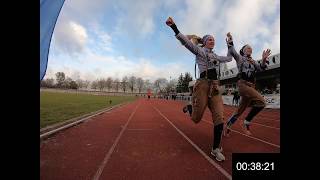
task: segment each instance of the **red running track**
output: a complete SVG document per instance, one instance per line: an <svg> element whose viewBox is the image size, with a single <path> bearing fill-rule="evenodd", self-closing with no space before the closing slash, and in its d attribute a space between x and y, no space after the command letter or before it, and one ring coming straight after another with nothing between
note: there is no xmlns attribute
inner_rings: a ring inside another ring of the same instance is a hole
<svg viewBox="0 0 320 180"><path fill-rule="evenodd" d="M63 131L42 142L40 146L40 176L41 180L59 179L64 180L81 179L86 180L109 179L185 179L230 179L232 172L232 153L241 152L263 152L280 153L280 114L279 110L264 109L255 119L252 128L253 137L249 137L241 133L240 124L247 111L243 115L233 127L233 131L230 137L222 139L223 147L223 152L226 157L226 162L217 162L210 154L213 137L213 127L210 112L206 111L201 122L197 124L193 123L188 116L181 111L183 103L178 101L151 99L140 99L134 102L92 118L88 121ZM231 115L235 108L230 106L225 106L225 119Z"/></svg>

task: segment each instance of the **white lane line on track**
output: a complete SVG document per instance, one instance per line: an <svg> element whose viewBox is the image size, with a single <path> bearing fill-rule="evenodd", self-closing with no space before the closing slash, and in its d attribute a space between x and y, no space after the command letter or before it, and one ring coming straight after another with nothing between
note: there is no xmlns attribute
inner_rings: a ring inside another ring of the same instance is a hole
<svg viewBox="0 0 320 180"><path fill-rule="evenodd" d="M280 128L269 126L263 124L251 122L251 124L255 124L256 125L265 127L274 129L279 130L280 130Z"/></svg>
<svg viewBox="0 0 320 180"><path fill-rule="evenodd" d="M129 123L139 106L140 105L139 103L129 117L126 123L120 132L111 148L109 150L104 159L100 165L99 168L96 173L94 177L93 176L93 180L98 180L100 177L104 168L111 156L122 135Z"/></svg>
<svg viewBox="0 0 320 180"><path fill-rule="evenodd" d="M250 136L242 133L236 130L230 129L232 131L247 137L253 139L255 139L256 140L264 143L275 147L280 148L280 146L266 141L255 137L254 136ZM203 121L209 124L212 124L213 126L213 123L209 121L205 120Z"/></svg>
<svg viewBox="0 0 320 180"><path fill-rule="evenodd" d="M126 129L129 131L149 131L153 129L137 129L131 128L133 129Z"/></svg>
<svg viewBox="0 0 320 180"><path fill-rule="evenodd" d="M181 135L197 150L200 154L204 156L204 158L208 160L212 165L220 171L223 175L229 179L232 179L232 177L229 173L213 160L204 152L190 139L178 128L165 116L160 112L157 108L153 107L158 113L174 127L180 134Z"/></svg>

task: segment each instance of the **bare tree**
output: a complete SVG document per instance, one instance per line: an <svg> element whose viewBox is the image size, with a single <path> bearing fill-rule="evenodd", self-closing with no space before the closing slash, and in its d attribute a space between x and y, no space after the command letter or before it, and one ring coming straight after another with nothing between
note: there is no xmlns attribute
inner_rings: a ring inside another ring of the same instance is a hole
<svg viewBox="0 0 320 180"><path fill-rule="evenodd" d="M50 79L45 79L41 81L40 86L42 87L53 88L54 86L54 79L52 78L48 78Z"/></svg>
<svg viewBox="0 0 320 180"><path fill-rule="evenodd" d="M131 90L131 92L133 92L135 84L136 84L136 77L135 76L131 76L128 81L129 85L129 87Z"/></svg>
<svg viewBox="0 0 320 180"><path fill-rule="evenodd" d="M177 81L175 80L171 80L170 82L166 83L165 88L165 92L167 93L171 93L175 91L175 88L177 84Z"/></svg>
<svg viewBox="0 0 320 180"><path fill-rule="evenodd" d="M138 78L137 81L138 92L140 93L142 90L144 86L144 82L142 78Z"/></svg>
<svg viewBox="0 0 320 180"><path fill-rule="evenodd" d="M113 87L112 86L113 81L111 77L108 77L106 81L106 86L108 90L109 93L111 91L109 90Z"/></svg>
<svg viewBox="0 0 320 180"><path fill-rule="evenodd" d="M147 91L148 89L152 89L152 82L151 84L150 80L145 80L144 83L144 90Z"/></svg>
<svg viewBox="0 0 320 180"><path fill-rule="evenodd" d="M122 78L121 86L124 92L126 92L126 88L128 83L128 77L126 76Z"/></svg>
<svg viewBox="0 0 320 180"><path fill-rule="evenodd" d="M89 80L85 80L84 82L83 80L83 88L87 89L90 83L90 81Z"/></svg>
<svg viewBox="0 0 320 180"><path fill-rule="evenodd" d="M97 85L100 90L100 91L104 91L103 90L105 87L105 80L103 79L101 79L97 81Z"/></svg>
<svg viewBox="0 0 320 180"><path fill-rule="evenodd" d="M71 80L69 84L68 88L73 89L78 89L78 84L75 82L77 81Z"/></svg>
<svg viewBox="0 0 320 180"><path fill-rule="evenodd" d="M84 86L84 81L81 79L77 79L76 82L77 84L79 89L83 88Z"/></svg>
<svg viewBox="0 0 320 180"><path fill-rule="evenodd" d="M56 75L57 87L61 88L63 85L65 80L65 76L64 72L58 72L54 75Z"/></svg>
<svg viewBox="0 0 320 180"><path fill-rule="evenodd" d="M165 86L168 81L164 78L159 78L155 80L154 85L154 86L156 90L156 92L162 92L163 91Z"/></svg>
<svg viewBox="0 0 320 180"><path fill-rule="evenodd" d="M96 80L91 83L91 88L96 90L98 87L98 80Z"/></svg>
<svg viewBox="0 0 320 180"><path fill-rule="evenodd" d="M120 84L119 80L120 79L116 78L113 83L114 84L114 88L116 92L118 92Z"/></svg>
<svg viewBox="0 0 320 180"><path fill-rule="evenodd" d="M64 88L70 88L71 83L73 80L69 77L67 77L64 82L63 85Z"/></svg>

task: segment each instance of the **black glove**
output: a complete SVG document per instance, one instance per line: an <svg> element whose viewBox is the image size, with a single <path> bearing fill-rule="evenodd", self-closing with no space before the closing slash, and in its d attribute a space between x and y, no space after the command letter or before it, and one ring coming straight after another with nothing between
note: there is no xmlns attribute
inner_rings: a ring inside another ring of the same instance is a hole
<svg viewBox="0 0 320 180"><path fill-rule="evenodd" d="M175 33L175 35L178 35L179 33L179 31L176 25L177 24L173 24L169 27L171 27Z"/></svg>

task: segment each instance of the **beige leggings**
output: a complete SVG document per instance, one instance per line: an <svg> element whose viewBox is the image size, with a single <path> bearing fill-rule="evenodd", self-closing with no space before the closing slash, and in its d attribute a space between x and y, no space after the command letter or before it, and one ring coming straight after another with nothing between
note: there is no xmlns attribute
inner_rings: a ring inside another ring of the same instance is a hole
<svg viewBox="0 0 320 180"><path fill-rule="evenodd" d="M210 110L212 114L212 119L215 126L220 124L224 122L224 118L223 111L224 111L223 104L222 96L221 96L219 88L219 82L218 80L198 79L195 84L193 89L192 100L193 111L192 112L192 118L191 118L195 123L199 123L201 120L207 105Z"/></svg>
<svg viewBox="0 0 320 180"><path fill-rule="evenodd" d="M254 84L244 80L238 80L237 84L239 89L239 94L240 92L241 99L239 107L234 114L236 117L237 118L244 112L246 108L250 106L253 107L265 107L266 105L265 101L261 94L260 93L256 91L255 86Z"/></svg>

